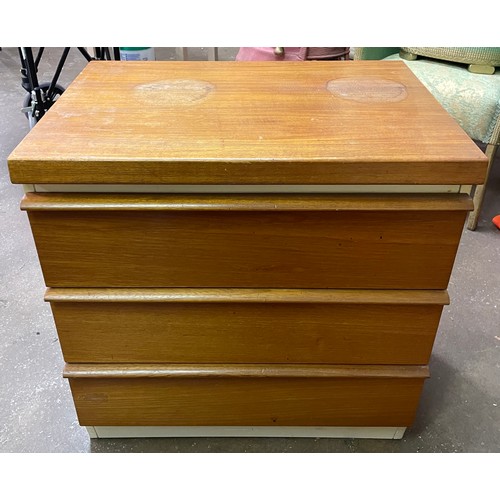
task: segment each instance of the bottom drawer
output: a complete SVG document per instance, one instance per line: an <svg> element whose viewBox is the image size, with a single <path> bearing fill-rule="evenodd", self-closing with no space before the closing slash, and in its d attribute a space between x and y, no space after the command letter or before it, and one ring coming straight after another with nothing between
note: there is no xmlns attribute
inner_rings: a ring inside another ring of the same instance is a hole
<svg viewBox="0 0 500 500"><path fill-rule="evenodd" d="M66 365L64 376L69 379L80 424L91 426L324 426L410 426L413 422L424 380L429 375L427 366L396 366L286 365L167 365Z"/></svg>

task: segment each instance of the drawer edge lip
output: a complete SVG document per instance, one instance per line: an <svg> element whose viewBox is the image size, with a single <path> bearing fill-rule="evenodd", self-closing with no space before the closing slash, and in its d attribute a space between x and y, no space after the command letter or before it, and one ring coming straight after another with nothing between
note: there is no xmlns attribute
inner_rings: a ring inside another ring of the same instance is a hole
<svg viewBox="0 0 500 500"><path fill-rule="evenodd" d="M431 194L399 194L395 193L381 194L364 193L360 194L307 194L303 195L289 194L270 195L266 194L243 195L239 194L214 195L142 194L70 193L35 193L29 192L24 195L21 202L21 210L30 211L191 211L468 211L473 209L473 202L467 193Z"/></svg>
<svg viewBox="0 0 500 500"><path fill-rule="evenodd" d="M358 378L397 379L405 378L414 379L424 379L430 377L428 365L331 365L309 364L296 365L262 364L120 364L92 364L66 364L63 371L64 378L74 379L87 378L113 378L120 379L143 378L294 378Z"/></svg>
<svg viewBox="0 0 500 500"><path fill-rule="evenodd" d="M352 289L307 289L209 288L48 288L44 297L45 302L97 302L101 303L118 302L129 302L133 303L142 302L189 303L312 303L394 305L448 305L450 301L447 290L386 290Z"/></svg>

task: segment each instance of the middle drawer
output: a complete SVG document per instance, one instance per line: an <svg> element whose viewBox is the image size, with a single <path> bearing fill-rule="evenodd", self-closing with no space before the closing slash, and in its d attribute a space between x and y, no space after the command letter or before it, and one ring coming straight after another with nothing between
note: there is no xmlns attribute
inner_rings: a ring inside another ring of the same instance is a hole
<svg viewBox="0 0 500 500"><path fill-rule="evenodd" d="M46 298L51 304L65 360L69 363L289 363L380 364L428 364L443 305L449 303L446 291L325 290L251 289L48 289Z"/></svg>

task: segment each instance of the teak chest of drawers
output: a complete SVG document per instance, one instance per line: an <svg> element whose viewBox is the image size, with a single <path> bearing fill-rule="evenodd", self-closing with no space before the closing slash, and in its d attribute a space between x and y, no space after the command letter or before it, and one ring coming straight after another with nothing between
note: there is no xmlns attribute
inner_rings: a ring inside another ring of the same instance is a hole
<svg viewBox="0 0 500 500"><path fill-rule="evenodd" d="M155 435L305 435L399 437L415 416L443 306L449 302L446 290L465 220L472 203L462 186L483 183L487 159L401 62L340 61L303 63L165 62L91 62L9 157L11 181L26 185L21 207L28 214L66 364L64 374L69 380L79 420L96 436Z"/></svg>

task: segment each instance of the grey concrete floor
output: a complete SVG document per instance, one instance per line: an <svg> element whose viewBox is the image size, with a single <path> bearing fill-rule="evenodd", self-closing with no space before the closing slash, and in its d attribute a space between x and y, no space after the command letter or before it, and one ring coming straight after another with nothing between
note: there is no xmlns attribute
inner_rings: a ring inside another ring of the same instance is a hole
<svg viewBox="0 0 500 500"><path fill-rule="evenodd" d="M28 123L20 111L25 92L20 86L19 61L16 48L4 48L0 53L0 421L0 452L499 452L500 447L500 232L491 223L491 218L500 213L500 161L498 157L486 194L485 203L477 232L464 231L449 286L452 304L444 309L430 365L431 377L425 384L415 424L400 441L343 439L233 438L90 439L85 429L79 426L67 382L61 376L63 360L49 306L42 301L45 288L26 214L18 210L23 188L10 184L6 158L28 132ZM85 65L85 59L73 48L61 78L61 84L67 86ZM62 50L53 48L48 50L40 69L40 81L47 81L52 75ZM157 60L175 59L174 49L156 49ZM190 50L189 59L206 59L206 49L196 48ZM220 49L221 60L234 60L236 48Z"/></svg>

